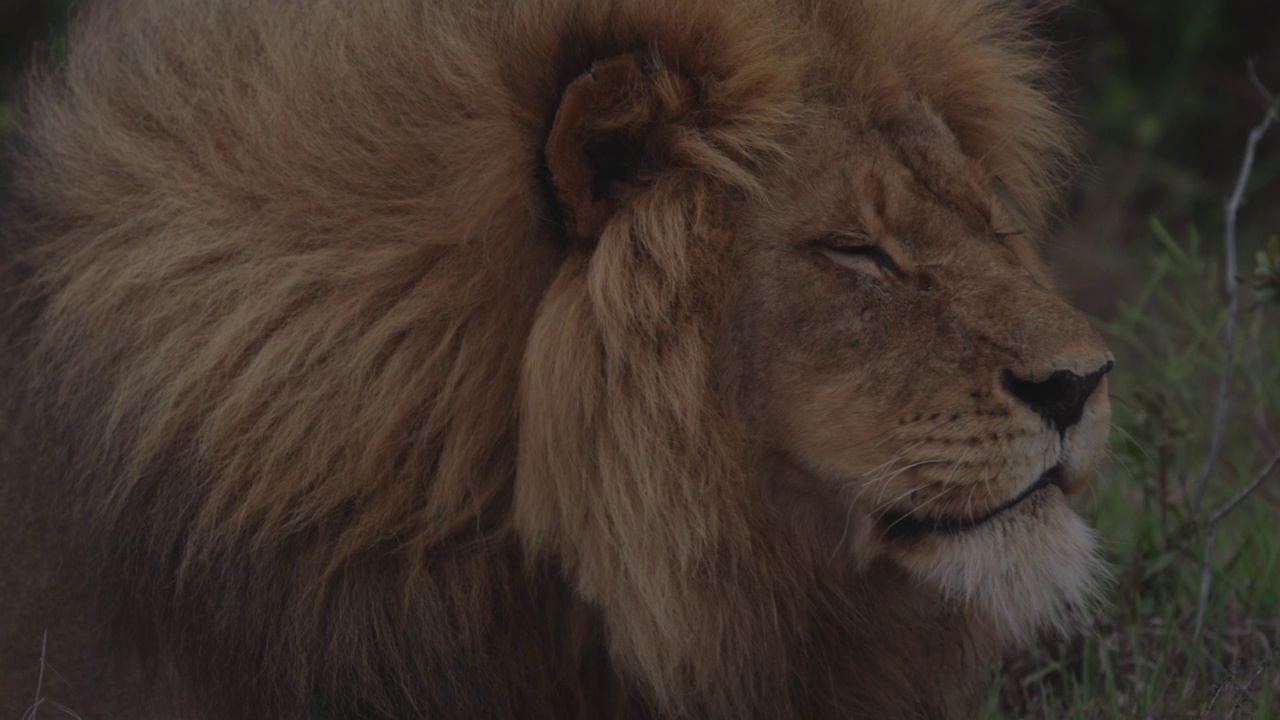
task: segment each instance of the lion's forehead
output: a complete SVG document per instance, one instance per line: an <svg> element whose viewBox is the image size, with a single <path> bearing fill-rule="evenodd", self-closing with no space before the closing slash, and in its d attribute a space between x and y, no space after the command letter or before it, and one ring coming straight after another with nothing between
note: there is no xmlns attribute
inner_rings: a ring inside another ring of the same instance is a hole
<svg viewBox="0 0 1280 720"><path fill-rule="evenodd" d="M876 242L890 243L913 264L933 264L974 254L974 247L963 247L973 240L984 249L982 262L990 264L999 254L995 241L997 218L1007 215L987 178L974 160L965 156L952 140L934 133L923 133L913 129L887 129L844 128L819 124L814 134L845 133L846 137L832 141L821 157L800 155L776 183L771 202L763 205L749 200L734 215L742 225L742 234L759 242L784 246L842 233L857 234ZM1015 220L1001 220L1013 232L1023 227Z"/></svg>

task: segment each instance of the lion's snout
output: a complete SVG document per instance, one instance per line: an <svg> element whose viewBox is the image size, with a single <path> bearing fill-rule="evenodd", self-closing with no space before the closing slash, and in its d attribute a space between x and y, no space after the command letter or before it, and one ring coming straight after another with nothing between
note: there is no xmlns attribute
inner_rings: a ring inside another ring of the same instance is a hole
<svg viewBox="0 0 1280 720"><path fill-rule="evenodd" d="M1083 375L1067 370L1057 370L1046 378L1038 381L1020 377L1008 368L1001 373L1001 384L1003 388L1026 406L1037 413L1050 425L1060 433L1077 424L1083 415L1085 405L1104 377L1114 366L1114 362L1109 360L1093 372Z"/></svg>

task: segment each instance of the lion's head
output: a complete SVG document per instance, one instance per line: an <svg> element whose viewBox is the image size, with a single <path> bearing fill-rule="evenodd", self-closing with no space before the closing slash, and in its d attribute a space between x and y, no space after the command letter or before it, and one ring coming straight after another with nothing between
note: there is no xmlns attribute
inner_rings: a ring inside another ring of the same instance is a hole
<svg viewBox="0 0 1280 720"><path fill-rule="evenodd" d="M793 553L866 572L887 558L930 591L992 623L985 632L1015 642L1070 625L1089 602L1100 569L1091 533L1064 498L1086 484L1104 450L1110 411L1104 382L1112 357L1098 334L1053 291L1031 243L1042 228L1043 192L1069 137L1043 96L1024 83L1029 61L988 36L973 47L933 32L991 6L912 4L907 12L872 2L814 17L832 34L805 35L822 71L736 59L729 83L682 55L628 55L602 60L567 87L548 144L549 173L568 228L571 252L539 310L524 367L524 420L516 519L526 541L569 560L589 598L626 606L618 636L650 678L683 672L671 662L674 646L707 644L704 614L688 611L731 593L714 582L688 586L684 574L708 552L734 568L793 564L779 575L746 570L766 612L801 571ZM895 21L934 11L921 35ZM761 543L796 543L774 556ZM654 477L681 477L681 483L653 486ZM821 76L786 80L787 71ZM564 353L585 344L600 351Z"/></svg>
<svg viewBox="0 0 1280 720"><path fill-rule="evenodd" d="M964 716L981 698L991 664L1007 644L1065 624L1087 603L1097 563L1090 533L1064 499L1087 483L1107 436L1109 353L1096 333L1054 293L1033 249L1072 134L1041 88L1041 50L1013 5L986 0L504 2L301 6L192 2L102 4L81 20L63 76L30 98L15 151L14 215L23 328L17 335L35 424L66 445L106 608L209 717L260 715L659 713L698 716Z"/></svg>

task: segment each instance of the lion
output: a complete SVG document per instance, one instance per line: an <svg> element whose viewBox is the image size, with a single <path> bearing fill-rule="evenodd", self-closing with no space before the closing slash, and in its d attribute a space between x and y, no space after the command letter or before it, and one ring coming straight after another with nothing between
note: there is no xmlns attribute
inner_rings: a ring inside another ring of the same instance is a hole
<svg viewBox="0 0 1280 720"><path fill-rule="evenodd" d="M1108 434L1110 353L1097 332L1055 292L1036 251L1075 153L1075 131L1050 94L1051 56L1035 33L1040 14L997 0L474 0L287 3L247 0L124 0L91 4L75 19L64 60L39 64L24 93L8 150L3 251L0 454L3 479L4 712L16 717L36 698L94 717L237 718L970 718L981 710L1002 652L1088 618L1103 570L1093 533L1067 502L1095 473Z"/></svg>

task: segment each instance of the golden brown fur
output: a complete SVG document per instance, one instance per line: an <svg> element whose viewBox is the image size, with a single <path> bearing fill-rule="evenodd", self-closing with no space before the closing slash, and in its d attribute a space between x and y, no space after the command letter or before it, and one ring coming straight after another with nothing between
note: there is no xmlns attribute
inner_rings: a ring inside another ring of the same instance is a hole
<svg viewBox="0 0 1280 720"><path fill-rule="evenodd" d="M1043 48L1027 37L1027 19L995 0L462 0L284 3L243 0L124 0L91 4L73 30L66 66L35 77L14 139L4 254L4 544L40 561L0 573L9 601L1 698L11 716L31 697L41 629L77 690L60 699L87 716L272 717L969 717L1004 646L1072 621L1096 571L1090 537L1053 487L975 528L941 529L990 514L1051 469L1066 491L1086 483L1106 432L1105 381L1067 422L1066 400L1043 400L1058 372L1100 378L1109 356L1089 326L1050 292L1031 246L1069 151L1070 130L1041 89Z"/></svg>

